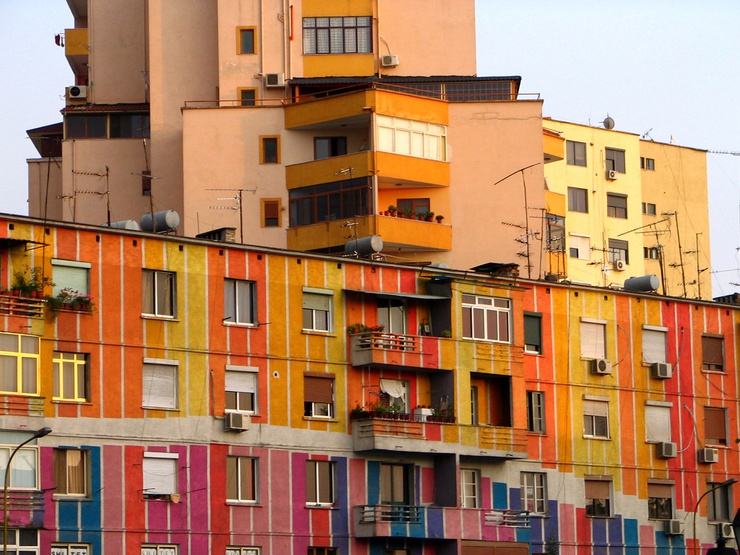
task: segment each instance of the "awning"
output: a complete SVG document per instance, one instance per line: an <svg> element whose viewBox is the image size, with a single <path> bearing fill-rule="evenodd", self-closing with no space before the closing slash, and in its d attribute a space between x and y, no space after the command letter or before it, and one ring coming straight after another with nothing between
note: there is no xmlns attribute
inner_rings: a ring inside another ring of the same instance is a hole
<svg viewBox="0 0 740 555"><path fill-rule="evenodd" d="M377 297L411 299L432 301L430 300L450 300L449 297L434 295L411 293L395 293L374 291L358 290L344 289L345 292L350 293L356 293L360 294L373 295Z"/></svg>

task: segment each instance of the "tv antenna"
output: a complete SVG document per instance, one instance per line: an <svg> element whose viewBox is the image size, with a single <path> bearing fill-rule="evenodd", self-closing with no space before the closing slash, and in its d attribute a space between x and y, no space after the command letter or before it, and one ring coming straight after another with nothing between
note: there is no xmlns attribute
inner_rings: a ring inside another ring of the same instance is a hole
<svg viewBox="0 0 740 555"><path fill-rule="evenodd" d="M234 205L230 206L210 206L209 209L220 210L239 210L240 243L244 244L243 223L243 192L249 192L256 195L257 187L253 189L231 188L211 188L206 190L215 191L228 191L235 192L235 195L231 197L219 197L215 200L229 200L234 202Z"/></svg>

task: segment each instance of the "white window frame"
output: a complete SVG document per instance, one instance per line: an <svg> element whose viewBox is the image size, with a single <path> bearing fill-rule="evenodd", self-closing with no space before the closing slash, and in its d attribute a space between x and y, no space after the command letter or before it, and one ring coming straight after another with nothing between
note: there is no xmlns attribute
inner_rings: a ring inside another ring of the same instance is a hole
<svg viewBox="0 0 740 555"><path fill-rule="evenodd" d="M608 503L608 507L607 514L603 515L592 515L586 514L587 518L608 518L614 515L614 503L613 480L611 477L584 476L584 490L587 482L599 482L606 483L608 488L608 497L604 498L598 498L594 497L590 498L585 498L586 504L586 510L588 514L588 507L594 504L589 502L589 499L606 499Z"/></svg>
<svg viewBox="0 0 740 555"><path fill-rule="evenodd" d="M90 453L88 449L68 448L54 448L53 462L55 482L55 488L53 494L56 497L88 498L90 495ZM79 455L79 463L81 467L82 477L82 484L83 491L74 492L70 492L70 473L75 471L70 466L69 456L71 452ZM57 483L57 472L61 470L57 468L57 465L63 465L64 475L65 473L63 486Z"/></svg>
<svg viewBox="0 0 740 555"><path fill-rule="evenodd" d="M227 546L225 551L225 555L261 555L261 547L255 546Z"/></svg>
<svg viewBox="0 0 740 555"><path fill-rule="evenodd" d="M529 390L531 391L527 391L527 403L528 431L531 433L535 433L542 434L546 433L545 404L545 392L541 391Z"/></svg>
<svg viewBox="0 0 740 555"><path fill-rule="evenodd" d="M145 358L143 362L142 375L142 408L149 409L177 410L179 406L179 364L177 360ZM168 395L164 393L169 389Z"/></svg>
<svg viewBox="0 0 740 555"><path fill-rule="evenodd" d="M175 453L145 451L143 455L142 467L143 471L143 491L145 497L156 498L177 494L179 490L178 486L179 454Z"/></svg>
<svg viewBox="0 0 740 555"><path fill-rule="evenodd" d="M548 514L547 479L547 474L542 472L536 472L524 471L520 473L520 489L521 505L522 509L530 511L530 513L544 515Z"/></svg>
<svg viewBox="0 0 740 555"><path fill-rule="evenodd" d="M9 555L11 553L16 554L20 552L24 555L36 555L40 553L40 546L38 529L32 528L8 528L8 542L7 546ZM35 540L34 545L19 545L20 541L19 537L21 533L26 534L35 534Z"/></svg>
<svg viewBox="0 0 740 555"><path fill-rule="evenodd" d="M55 259L51 259L52 271L52 278L54 283L53 290L53 295L57 295L65 288L71 289L82 293L89 294L89 274L92 267L92 263L78 261Z"/></svg>
<svg viewBox="0 0 740 555"><path fill-rule="evenodd" d="M448 157L447 150L447 129L445 125L378 114L376 120L378 143L378 151L432 160L447 161Z"/></svg>
<svg viewBox="0 0 740 555"><path fill-rule="evenodd" d="M227 278L224 281L224 316L223 323L226 325L257 325L257 313L256 298L257 286L255 281L239 279Z"/></svg>
<svg viewBox="0 0 740 555"><path fill-rule="evenodd" d="M575 258L581 260L590 260L590 250L591 252L590 236L573 234L569 234L568 239L568 243L569 247L568 250L570 258ZM573 255L575 251L576 256Z"/></svg>
<svg viewBox="0 0 740 555"><path fill-rule="evenodd" d="M39 490L39 470L38 447L27 445L17 451L10 471L9 482L9 490ZM0 476L4 476L8 459L13 451L17 446L17 444L5 445L0 444ZM7 436L11 434L22 438L18 443L27 439L28 434L20 433L5 432L2 436ZM25 481L20 473L26 473ZM32 479L32 484L28 479Z"/></svg>
<svg viewBox="0 0 740 555"><path fill-rule="evenodd" d="M486 296L470 294L463 294L461 303L463 326L463 338L476 340L510 344L512 340L512 300L507 298ZM476 328L475 314L479 312L483 312L483 325L482 330ZM503 315L505 319L505 339L501 339L501 329L499 318ZM496 324L492 330L489 324L489 318L492 312ZM466 323L470 326L469 334L465 335Z"/></svg>
<svg viewBox="0 0 740 555"><path fill-rule="evenodd" d="M53 400L75 402L85 402L89 401L89 355L85 353L55 351L53 355ZM72 379L73 395L67 395L64 387L69 373L72 373Z"/></svg>
<svg viewBox="0 0 740 555"><path fill-rule="evenodd" d="M177 314L177 276L175 272L162 270L142 269L142 312L145 316L149 316L161 318L175 318ZM151 290L151 303L147 297L147 290ZM168 285L167 281L171 281L167 290Z"/></svg>
<svg viewBox="0 0 740 555"><path fill-rule="evenodd" d="M36 336L8 333L0 333L0 388L0 392L23 395L39 395L40 338ZM10 381L15 381L15 387L4 388L5 364L1 362L7 360L9 363L12 358L16 359L14 372L11 364L8 368ZM28 378L30 383L24 384L24 376Z"/></svg>
<svg viewBox="0 0 740 555"><path fill-rule="evenodd" d="M676 483L664 480L648 480L648 497L647 495L648 503L648 519L653 521L658 520L666 520L673 519L675 515L675 484ZM650 515L650 511L651 499L659 500L660 499L668 499L670 502L670 515L665 517L653 516ZM657 489L662 490L669 487L670 491L670 496L660 495L651 495L651 489Z"/></svg>
<svg viewBox="0 0 740 555"><path fill-rule="evenodd" d="M649 364L660 362L666 362L667 358L667 337L668 327L662 327L644 325L642 335L642 359L644 363Z"/></svg>
<svg viewBox="0 0 740 555"><path fill-rule="evenodd" d="M73 543L53 543L51 547L50 555L92 555L91 547L89 544Z"/></svg>
<svg viewBox="0 0 740 555"><path fill-rule="evenodd" d="M479 469L470 469L460 468L461 488L461 508L477 509L481 508L481 499L480 492L481 474Z"/></svg>
<svg viewBox="0 0 740 555"><path fill-rule="evenodd" d="M646 443L660 443L672 441L671 422L671 413L672 403L668 402L654 401L646 401L644 418L645 422L646 438Z"/></svg>
<svg viewBox="0 0 740 555"><path fill-rule="evenodd" d="M142 544L141 549L141 555L179 555L179 544Z"/></svg>
<svg viewBox="0 0 740 555"><path fill-rule="evenodd" d="M302 297L302 330L307 331L329 333L333 331L333 290L304 287ZM325 320L325 325L322 325L322 319Z"/></svg>
<svg viewBox="0 0 740 555"><path fill-rule="evenodd" d="M258 378L259 368L250 366L226 365L225 370L226 413L235 412L245 414L259 414L258 395ZM250 397L252 406L251 409L241 406L241 395L246 395ZM233 406L229 406L229 393L233 394L234 400Z"/></svg>
<svg viewBox="0 0 740 555"><path fill-rule="evenodd" d="M307 488L306 493L306 506L333 506L336 502L336 483L337 479L336 472L336 461L318 460L310 459L306 461L306 484L313 482L315 490L316 499L309 499L309 493ZM322 473L319 468L324 465L328 465L329 487L331 500L321 500L321 494L322 485L321 480ZM313 473L310 471L313 467Z"/></svg>
<svg viewBox="0 0 740 555"><path fill-rule="evenodd" d="M304 17L302 21L302 47L304 55L360 54L371 54L373 50L372 28L372 16L338 16Z"/></svg>
<svg viewBox="0 0 740 555"><path fill-rule="evenodd" d="M618 261L623 261L624 263L629 264L629 245L628 241L616 239L608 239L608 259L611 264L614 264Z"/></svg>
<svg viewBox="0 0 740 555"><path fill-rule="evenodd" d="M255 504L259 502L259 460L257 457L237 455L227 455L227 502L234 503ZM234 477L237 494L235 498L228 496L228 490L229 472L228 463L230 460L234 462L235 468L235 475ZM251 498L245 493L245 485L243 482L243 475L242 470L244 465L251 465L250 474L252 481L252 486L253 494Z"/></svg>
<svg viewBox="0 0 740 555"><path fill-rule="evenodd" d="M583 437L595 439L610 439L609 418L609 399L592 396L585 396L583 400L583 410L584 422ZM605 428L605 434L599 433L602 428Z"/></svg>

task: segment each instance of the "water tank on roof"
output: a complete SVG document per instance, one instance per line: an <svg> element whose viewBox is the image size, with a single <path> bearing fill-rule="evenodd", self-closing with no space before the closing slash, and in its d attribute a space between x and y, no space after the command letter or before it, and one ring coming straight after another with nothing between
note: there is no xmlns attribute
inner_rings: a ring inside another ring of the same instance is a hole
<svg viewBox="0 0 740 555"><path fill-rule="evenodd" d="M146 214L141 217L139 222L142 230L150 232L154 231L159 232L173 231L179 226L180 222L179 214L173 210L167 210L154 213L155 214Z"/></svg>
<svg viewBox="0 0 740 555"><path fill-rule="evenodd" d="M381 237L377 235L366 236L346 243L344 249L345 255L362 257L367 256L381 252L383 248L383 242Z"/></svg>
<svg viewBox="0 0 740 555"><path fill-rule="evenodd" d="M108 227L118 229L122 229L136 231L140 230L139 224L134 220L121 220L123 221L111 222L105 225Z"/></svg>
<svg viewBox="0 0 740 555"><path fill-rule="evenodd" d="M634 277L625 280L624 285L625 290L641 292L645 292L656 291L660 286L660 280L656 274Z"/></svg>

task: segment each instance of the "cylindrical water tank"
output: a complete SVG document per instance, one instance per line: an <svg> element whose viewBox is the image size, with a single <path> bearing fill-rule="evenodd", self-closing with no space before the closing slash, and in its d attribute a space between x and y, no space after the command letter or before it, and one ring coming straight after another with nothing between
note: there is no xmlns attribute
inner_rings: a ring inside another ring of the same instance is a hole
<svg viewBox="0 0 740 555"><path fill-rule="evenodd" d="M658 276L654 274L649 275L634 277L625 280L624 285L624 289L632 291L640 291L645 292L657 290L660 286L660 282Z"/></svg>
<svg viewBox="0 0 740 555"><path fill-rule="evenodd" d="M139 224L133 220L121 220L123 221L111 222L105 226L118 229L132 230L136 231L140 230Z"/></svg>
<svg viewBox="0 0 740 555"><path fill-rule="evenodd" d="M145 214L140 219L140 226L143 231L151 232L152 231L160 232L176 230L180 223L180 218L178 213L173 210L154 212L152 220L152 214ZM156 226L155 228L152 224L153 220Z"/></svg>
<svg viewBox="0 0 740 555"><path fill-rule="evenodd" d="M344 251L346 255L367 256L376 253L381 252L383 247L383 242L381 237L377 235L372 235L370 236L364 237L353 240L345 244Z"/></svg>

